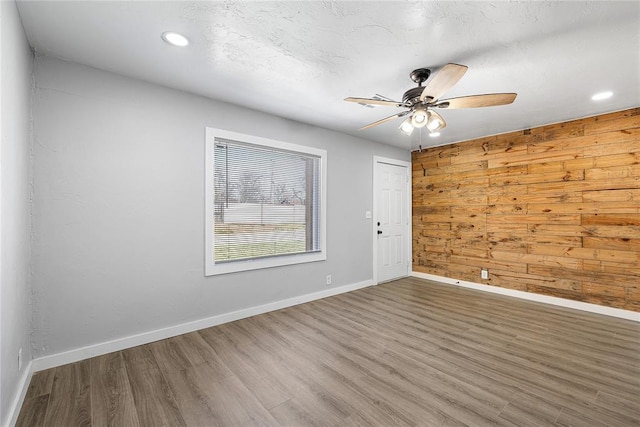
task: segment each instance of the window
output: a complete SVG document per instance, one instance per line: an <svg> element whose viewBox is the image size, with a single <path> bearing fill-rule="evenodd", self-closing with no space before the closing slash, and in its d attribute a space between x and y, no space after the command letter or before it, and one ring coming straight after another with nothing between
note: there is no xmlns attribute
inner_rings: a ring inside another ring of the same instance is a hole
<svg viewBox="0 0 640 427"><path fill-rule="evenodd" d="M211 275L300 263L325 260L326 172L326 151L308 147L211 128L207 128L206 139L206 249L205 275Z"/></svg>

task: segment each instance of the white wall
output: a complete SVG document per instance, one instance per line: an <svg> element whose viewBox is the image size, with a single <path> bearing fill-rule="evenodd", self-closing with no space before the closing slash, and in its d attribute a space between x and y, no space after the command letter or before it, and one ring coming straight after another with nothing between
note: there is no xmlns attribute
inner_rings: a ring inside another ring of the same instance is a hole
<svg viewBox="0 0 640 427"><path fill-rule="evenodd" d="M36 356L45 356L327 289L325 275L332 274L334 287L372 279L372 225L364 211L372 209L372 157L376 155L408 160L409 152L346 135L195 96L72 63L42 57L35 60L36 89L34 97L34 138L35 144L34 189L33 285L35 302ZM209 277L204 277L204 153L206 125L328 150L328 260L320 262Z"/></svg>
<svg viewBox="0 0 640 427"><path fill-rule="evenodd" d="M0 338L0 426L8 422L10 408L20 393L21 383L25 378L28 362L31 358L30 338L31 324L30 288L29 284L30 234L29 184L30 158L30 107L33 58L25 37L16 6L13 1L0 1L0 79L1 83L0 130ZM18 369L18 350L22 348L24 363L22 369Z"/></svg>

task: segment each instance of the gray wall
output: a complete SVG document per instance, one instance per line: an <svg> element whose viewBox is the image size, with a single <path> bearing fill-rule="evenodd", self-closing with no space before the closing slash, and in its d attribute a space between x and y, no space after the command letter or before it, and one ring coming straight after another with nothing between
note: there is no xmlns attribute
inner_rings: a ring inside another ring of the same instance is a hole
<svg viewBox="0 0 640 427"><path fill-rule="evenodd" d="M325 275L332 274L334 287L372 279L372 219L365 219L365 210L372 210L372 175L374 154L409 161L409 152L362 139L252 111L72 63L42 57L36 59L36 88L34 98L34 183L33 282L35 303L36 357L48 355L327 289ZM328 261L209 277L204 277L204 150L206 125L328 150Z"/></svg>
<svg viewBox="0 0 640 427"><path fill-rule="evenodd" d="M0 113L0 186L0 352L0 425L7 423L9 407L19 391L19 383L31 357L30 341L31 321L29 274L30 244L29 174L30 168L30 108L33 58L25 37L14 2L0 1L0 63L1 100ZM24 362L22 370L18 369L18 350L22 348Z"/></svg>

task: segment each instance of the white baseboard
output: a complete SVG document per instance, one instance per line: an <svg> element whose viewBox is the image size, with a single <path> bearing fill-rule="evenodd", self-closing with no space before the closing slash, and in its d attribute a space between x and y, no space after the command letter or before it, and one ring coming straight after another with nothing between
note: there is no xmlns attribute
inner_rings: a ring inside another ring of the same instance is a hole
<svg viewBox="0 0 640 427"><path fill-rule="evenodd" d="M164 339L256 315L289 307L370 286L375 283L371 280L337 287L273 302L258 306L222 314L165 328L121 338L39 358L33 360L33 372L35 372L105 354Z"/></svg>
<svg viewBox="0 0 640 427"><path fill-rule="evenodd" d="M33 373L33 365L32 361L29 361L22 374L18 383L17 391L8 409L8 413L4 427L15 426L19 413L24 401Z"/></svg>
<svg viewBox="0 0 640 427"><path fill-rule="evenodd" d="M563 307L625 319L640 322L640 313L628 310L620 309L593 304L556 297L516 290L455 279L424 273L412 271L412 276L447 284L488 292L509 296L532 301L540 302Z"/></svg>

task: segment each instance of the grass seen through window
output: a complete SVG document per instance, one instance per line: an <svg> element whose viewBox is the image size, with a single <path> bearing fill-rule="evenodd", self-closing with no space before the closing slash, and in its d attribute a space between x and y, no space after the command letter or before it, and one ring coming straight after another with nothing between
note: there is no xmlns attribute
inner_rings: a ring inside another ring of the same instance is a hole
<svg viewBox="0 0 640 427"><path fill-rule="evenodd" d="M226 236L223 242L216 243L215 250L216 261L222 261L253 258L285 254L304 253L306 248L305 231L305 224L295 223L269 224L235 224L215 223L215 235ZM274 235L280 236L277 240L272 239Z"/></svg>

